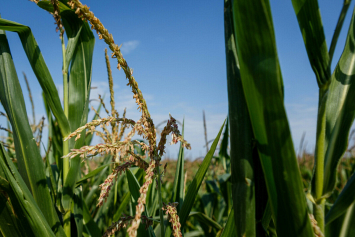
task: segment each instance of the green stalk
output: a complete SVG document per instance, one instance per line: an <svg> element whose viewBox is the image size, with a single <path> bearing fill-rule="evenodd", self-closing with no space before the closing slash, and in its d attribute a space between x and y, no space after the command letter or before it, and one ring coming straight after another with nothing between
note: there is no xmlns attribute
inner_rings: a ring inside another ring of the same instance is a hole
<svg viewBox="0 0 355 237"><path fill-rule="evenodd" d="M67 77L66 62L66 58L65 56L66 52L64 40L64 38L62 35L61 40L62 49L63 63L63 71L62 69L63 77L63 92L64 112L64 113L67 119L69 114L68 91L68 82ZM71 214L70 210L65 210L67 211L64 216L64 230L67 236L68 237L72 236L71 235L71 231L70 220ZM65 183L69 170L70 166L69 165L69 157L63 159L63 184ZM69 140L65 141L63 141L63 156L69 153Z"/></svg>
<svg viewBox="0 0 355 237"><path fill-rule="evenodd" d="M325 198L321 196L323 195L324 173L325 144L326 122L326 106L328 86L319 89L319 104L317 122L316 144L315 153L315 170L313 188L313 195L316 202L314 212L314 216L323 234L324 232L324 224L325 216L324 210Z"/></svg>
<svg viewBox="0 0 355 237"><path fill-rule="evenodd" d="M161 177L159 165L157 165L158 179L158 186L159 202L159 210L160 220L161 236L165 237L164 222L164 218L163 207L162 196L161 191L162 193L161 182Z"/></svg>
<svg viewBox="0 0 355 237"><path fill-rule="evenodd" d="M66 51L63 36L61 39L62 48L63 64L63 93L64 111L66 118L68 118L69 112L68 93L68 89L67 70L65 69L66 67L66 57L65 55ZM66 177L69 171L69 158L64 158L63 163L63 179L64 183L66 181ZM63 142L63 156L69 153L69 142L68 140Z"/></svg>

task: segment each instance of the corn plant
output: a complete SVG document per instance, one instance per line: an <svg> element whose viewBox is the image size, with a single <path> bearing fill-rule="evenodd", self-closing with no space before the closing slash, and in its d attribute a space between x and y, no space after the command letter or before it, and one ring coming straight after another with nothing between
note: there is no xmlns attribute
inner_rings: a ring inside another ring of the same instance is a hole
<svg viewBox="0 0 355 237"><path fill-rule="evenodd" d="M216 201L215 211L192 211L200 189L212 160L223 130L223 125L191 182L187 188L184 167L184 149L191 148L179 131L176 121L171 115L158 140L155 127L146 103L130 68L121 53L120 46L114 43L113 37L88 7L79 1L53 0L49 1L34 1L38 6L52 14L60 34L63 55L63 107L49 71L30 28L24 25L0 18L0 99L10 123L7 136L13 139L11 147L5 148L9 143L0 143L0 200L2 208L0 212L0 232L2 236L133 236L182 236L186 228L186 236L194 235L187 225L191 222L195 223L200 235L212 236L222 232L222 227L231 209L231 198L227 181L230 175L220 179L217 184L225 191L219 192L215 181L205 181L207 190ZM132 91L133 96L142 115L138 121L129 120L124 112L122 117L115 109L113 83L107 50L105 53L110 91L110 112L100 96L100 107L95 112L94 118L88 122L89 103L93 50L95 39L91 29L96 31L100 39L104 40L112 52L111 56L117 59L117 69L123 69ZM45 157L42 158L27 117L24 100L5 32L16 32L19 36L25 52L43 92L43 100L46 110L49 137ZM172 189L162 182L165 171L160 168L161 160L165 149L166 137L172 133L172 143L181 142ZM228 166L229 162L227 153L228 131L227 125L220 151L219 158ZM93 134L101 137L103 143L91 145ZM106 118L99 117L101 107L108 113ZM201 197L205 210L209 209L205 196ZM15 150L16 163L11 157L11 149ZM143 140L132 139L134 134L142 136ZM89 161L93 156L100 156L97 160ZM65 35L68 39L68 44L63 43Z"/></svg>
<svg viewBox="0 0 355 237"><path fill-rule="evenodd" d="M354 204L354 173L350 178L335 201L331 202L331 196L336 186L338 164L347 148L350 128L355 117L353 75L355 19L353 14L343 52L332 74L330 67L339 34L351 1L345 0L339 18L330 46L328 50L317 0L308 0L304 1L292 0L293 7L297 18L311 66L315 74L319 89L319 96L314 168L311 182L307 184L304 190L283 102L284 94L282 77L277 52L272 17L268 0L243 1L233 1L225 0L225 32L228 84L229 114L231 133L231 157L234 212L234 219L237 236L257 236L267 234L273 236L354 236ZM263 195L264 202L257 202L259 195ZM262 191L265 182L267 192Z"/></svg>

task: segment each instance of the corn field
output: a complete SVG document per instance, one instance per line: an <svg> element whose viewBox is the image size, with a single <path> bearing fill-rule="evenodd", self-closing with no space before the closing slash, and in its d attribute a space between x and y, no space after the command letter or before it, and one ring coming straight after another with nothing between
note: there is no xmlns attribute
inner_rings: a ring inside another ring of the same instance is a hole
<svg viewBox="0 0 355 237"><path fill-rule="evenodd" d="M347 36L342 54L333 72L330 67L338 40L351 0L344 1L329 49L324 36L324 30L317 0L291 0L299 24L298 37L302 37L319 89L316 136L314 155L302 150L296 156L284 103L284 88L269 0L224 1L224 29L228 93L228 113L204 158L198 161L188 161L184 154L192 146L184 137L185 122L180 123L171 114L167 114L165 127L159 131L148 110L148 104L128 63L114 37L89 7L78 0L31 0L40 8L52 15L60 38L62 51L63 103L30 26L0 18L0 100L4 111L0 115L6 118L7 124L0 127L6 135L0 142L0 236L148 236L152 237L235 236L355 236L355 158L351 155L355 147L351 140L354 134L351 129L355 115L355 87L353 83L355 51L355 19L353 14ZM110 103L106 105L101 95L99 107L90 106L95 33L107 45L102 60L106 62L107 80L109 85ZM25 53L42 91L43 101L34 101L25 73L26 88L21 88L6 34L17 34ZM129 113L117 109L112 70L119 70L125 77L140 114L138 121L131 119ZM177 158L168 160L162 159L166 149L168 135L179 150ZM34 103L44 103L47 117L36 122ZM33 118L28 118L23 89L29 90ZM48 137L42 136L45 125L48 130ZM110 66L110 57L116 60L115 65ZM90 109L95 115L89 118ZM47 145L42 149L44 139Z"/></svg>

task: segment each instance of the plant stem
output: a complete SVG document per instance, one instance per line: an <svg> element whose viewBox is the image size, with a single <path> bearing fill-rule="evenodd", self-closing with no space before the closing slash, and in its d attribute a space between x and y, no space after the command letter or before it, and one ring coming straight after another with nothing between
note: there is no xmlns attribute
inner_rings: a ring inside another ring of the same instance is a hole
<svg viewBox="0 0 355 237"><path fill-rule="evenodd" d="M161 184L161 180L160 167L159 169L160 161L157 166L158 178L158 185L159 203L159 212L160 218L161 236L164 237L165 237L164 222L164 218L163 207L162 196L161 192L162 192Z"/></svg>
<svg viewBox="0 0 355 237"><path fill-rule="evenodd" d="M323 196L324 172L324 168L325 146L326 119L325 113L326 111L327 92L328 88L319 88L319 102L317 122L317 127L315 155L315 170L314 185L313 190L314 190L313 194L317 204L316 205L314 213L315 218L318 223L318 225L324 234L324 207L325 199L321 197Z"/></svg>
<svg viewBox="0 0 355 237"><path fill-rule="evenodd" d="M325 214L324 216L325 210L325 203L326 199L324 198L323 197L320 201L315 204L313 208L314 210L313 212L315 220L317 221L317 224L323 234L325 231L325 224L324 219L325 221Z"/></svg>
<svg viewBox="0 0 355 237"><path fill-rule="evenodd" d="M66 56L65 58L66 51L64 42L64 38L62 35L61 40L62 49L63 63L63 71L62 69L63 77L63 93L64 113L67 118L68 118L69 111L68 96L68 81L67 77L66 60ZM64 216L64 230L67 237L71 237L71 231L70 220L71 214L70 210L66 210L66 212ZM66 180L69 170L70 166L69 165L69 157L63 159L63 187ZM63 156L67 155L69 152L69 140L63 142Z"/></svg>

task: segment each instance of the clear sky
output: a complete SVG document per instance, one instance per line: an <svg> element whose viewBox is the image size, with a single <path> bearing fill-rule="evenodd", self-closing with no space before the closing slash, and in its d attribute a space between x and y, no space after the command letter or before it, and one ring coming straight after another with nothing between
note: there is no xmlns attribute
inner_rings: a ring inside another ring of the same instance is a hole
<svg viewBox="0 0 355 237"><path fill-rule="evenodd" d="M112 34L116 43L123 44L122 53L130 67L134 69L134 75L147 101L148 108L156 125L169 118L169 112L180 122L185 116L185 139L191 143L192 151L186 153L188 158L196 158L205 155L202 110L206 112L208 139L214 139L228 112L224 35L223 1L123 1L115 0L97 1L84 1ZM311 152L314 148L318 92L315 76L310 66L295 14L290 1L274 0L271 4L278 51L285 88L285 103L296 150L303 132L306 132L307 150ZM61 96L62 93L62 77L61 72L62 64L60 40L55 28L53 17L30 1L23 0L0 1L0 17L30 26ZM28 95L22 75L22 70L26 73L30 83L35 102L37 121L44 115L44 108L41 96L41 89L32 71L17 34L8 32L8 38L30 117L31 113ZM137 120L139 115L123 72L115 69L115 60L111 59L115 88L116 107L120 113L127 107L127 117ZM109 97L106 68L104 58L105 43L99 40L96 34L96 42L93 65L92 86L97 87L91 94L92 99L105 94L107 103ZM343 1L323 0L319 2L328 48L342 7ZM353 3L349 10L334 56L332 68L333 70L343 49L353 9ZM168 147L167 156L173 158L177 156L178 145ZM0 125L6 126L6 121L0 117ZM92 106L97 107L98 103L93 101ZM5 134L0 131L0 136Z"/></svg>

